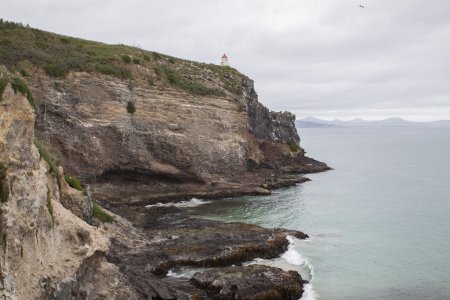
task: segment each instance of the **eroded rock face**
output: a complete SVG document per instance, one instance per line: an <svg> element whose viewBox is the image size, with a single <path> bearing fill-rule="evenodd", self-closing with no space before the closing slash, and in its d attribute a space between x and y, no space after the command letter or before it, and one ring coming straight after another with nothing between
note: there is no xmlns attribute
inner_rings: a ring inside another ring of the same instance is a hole
<svg viewBox="0 0 450 300"><path fill-rule="evenodd" d="M284 144L290 141L294 142L298 144L300 140L295 127L295 115L289 112L275 112L271 111L258 101L258 96L254 88L254 81L243 75L242 82L243 94L246 101L248 120L248 127L251 133L253 133L256 138L264 140L278 142Z"/></svg>
<svg viewBox="0 0 450 300"><path fill-rule="evenodd" d="M152 203L156 199L169 195L178 198L200 195L216 195L222 191L232 194L243 194L264 193L257 188L273 177L288 172L301 172L309 169L310 162L321 171L327 169L327 165L314 161L307 161L302 148L292 149L286 144L298 145L300 140L294 125L295 116L288 112L278 113L270 111L259 102L251 80L242 75L241 95L228 93L224 96L194 95L166 83L160 83L150 86L143 83L141 78L155 78L155 71L140 67L133 67L134 80L123 81L114 77L88 73L71 73L63 80L52 79L39 72L30 80L39 103L37 125L38 134L47 140L58 153L67 174L80 177L84 183L91 183L93 196L102 200L116 202ZM136 110L132 115L126 108L129 101L134 103Z"/></svg>
<svg viewBox="0 0 450 300"><path fill-rule="evenodd" d="M7 183L9 194L7 200L0 203L0 298L5 299L30 299L53 298L54 292L60 282L75 276L83 261L92 256L98 251L105 253L109 241L96 229L74 215L61 205L59 188L54 174L50 173L48 164L40 156L34 144L34 131L35 113L25 97L19 93L15 93L8 84L0 104L0 162L7 168L2 176L2 183ZM99 264L108 264L102 259Z"/></svg>

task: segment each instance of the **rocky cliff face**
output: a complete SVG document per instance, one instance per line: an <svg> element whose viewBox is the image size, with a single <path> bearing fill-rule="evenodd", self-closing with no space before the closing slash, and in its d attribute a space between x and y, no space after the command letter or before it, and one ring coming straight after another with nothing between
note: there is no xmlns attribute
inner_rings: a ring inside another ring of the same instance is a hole
<svg viewBox="0 0 450 300"><path fill-rule="evenodd" d="M95 255L99 257L98 262L106 265L106 261L99 259L104 256L109 243L107 237L98 230L77 217L60 203L67 193L78 194L75 198L83 198L80 192L76 191L65 185L60 192L55 175L49 171L49 166L40 156L34 142L34 129L35 117L34 110L23 95L14 92L10 84L8 84L0 104L0 162L3 166L2 187L3 192L0 207L0 296L4 299L24 299L47 298L48 293L56 290L62 282L77 282L76 275L81 264Z"/></svg>
<svg viewBox="0 0 450 300"><path fill-rule="evenodd" d="M300 140L294 123L295 121L295 115L289 112L275 112L271 111L258 101L258 97L254 87L254 81L243 75L242 82L243 94L246 101L246 107L248 119L248 127L250 131L255 137L259 139L281 143L285 143L292 142L296 144L300 144Z"/></svg>
<svg viewBox="0 0 450 300"><path fill-rule="evenodd" d="M311 162L305 160L302 149L298 147L299 139L294 123L295 117L289 112L278 113L270 111L259 102L251 80L244 76L234 74L229 76L241 76L241 92L237 95L228 92L222 96L193 94L159 80L154 70L134 65L131 70L135 80L124 81L115 77L83 72L70 73L63 80L51 78L41 72L36 72L34 77L29 80L39 105L38 110L37 129L40 136L57 151L63 165L69 174L78 176L86 183L90 183L95 196L103 199L107 197L116 201L126 196L130 200L130 185L133 186L132 201L151 203L152 199L167 195L174 197L183 197L187 195L209 195L222 191L233 191L245 193L256 192L270 174L303 170ZM209 78L214 82L220 80L213 75L203 71L202 77ZM143 84L142 78L152 78L154 85ZM129 102L134 104L135 112L131 113L126 110ZM247 181L239 178L252 178Z"/></svg>

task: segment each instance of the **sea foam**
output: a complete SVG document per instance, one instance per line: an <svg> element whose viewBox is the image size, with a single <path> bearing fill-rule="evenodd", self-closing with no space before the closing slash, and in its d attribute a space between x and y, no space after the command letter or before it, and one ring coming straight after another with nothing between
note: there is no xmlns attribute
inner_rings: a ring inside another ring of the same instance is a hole
<svg viewBox="0 0 450 300"><path fill-rule="evenodd" d="M309 283L304 285L304 290L302 295L301 300L315 300L317 299L315 291L314 291L312 283L314 275L314 269L312 265L309 260L310 259L305 258L302 254L295 249L295 239L291 236L287 236L287 239L289 242L288 250L280 257L287 261L290 265L300 266L308 271L309 275Z"/></svg>
<svg viewBox="0 0 450 300"><path fill-rule="evenodd" d="M149 205L144 206L147 208L156 207L167 207L172 206L184 208L193 207L195 207L203 204L210 203L210 201L206 201L195 198L190 199L192 200L186 201L176 202L160 203Z"/></svg>

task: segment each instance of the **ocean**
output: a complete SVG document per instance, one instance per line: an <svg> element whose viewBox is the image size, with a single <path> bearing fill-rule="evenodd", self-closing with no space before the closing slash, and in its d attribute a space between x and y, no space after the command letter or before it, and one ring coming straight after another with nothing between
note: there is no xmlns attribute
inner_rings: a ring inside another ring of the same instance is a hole
<svg viewBox="0 0 450 300"><path fill-rule="evenodd" d="M450 299L450 128L309 128L299 130L301 145L311 157L325 162L335 170L322 173L306 175L313 180L294 187L278 190L269 196L242 197L205 202L201 205L187 208L194 214L203 217L226 221L241 221L269 227L282 227L304 231L311 237L308 241L302 241L290 238L289 250L279 258L269 261L256 260L252 263L265 263L284 268L297 270L310 282L302 299Z"/></svg>

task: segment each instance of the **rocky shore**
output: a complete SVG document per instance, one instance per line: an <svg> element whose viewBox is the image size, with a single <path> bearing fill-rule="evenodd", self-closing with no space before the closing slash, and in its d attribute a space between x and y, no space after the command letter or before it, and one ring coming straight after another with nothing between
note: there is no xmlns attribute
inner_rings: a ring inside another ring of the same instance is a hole
<svg viewBox="0 0 450 300"><path fill-rule="evenodd" d="M131 47L106 45L57 35L9 24L0 24L4 37L0 59L0 295L4 299L300 299L304 282L298 273L267 266L245 266L241 265L256 258L276 258L288 249L287 235L304 240L308 236L302 232L278 228L272 229L241 223L225 223L195 218L176 206L144 206L162 202L176 202L194 197L212 199L243 195L269 195L273 189L295 185L308 180L300 174L329 170L327 165L305 156L294 124L295 116L288 112L272 112L259 102L252 80L233 69L181 60ZM201 270L190 279L170 277L167 272L193 266ZM58 63L65 63L68 53L79 58L76 64L65 64L65 72L55 72Z"/></svg>

